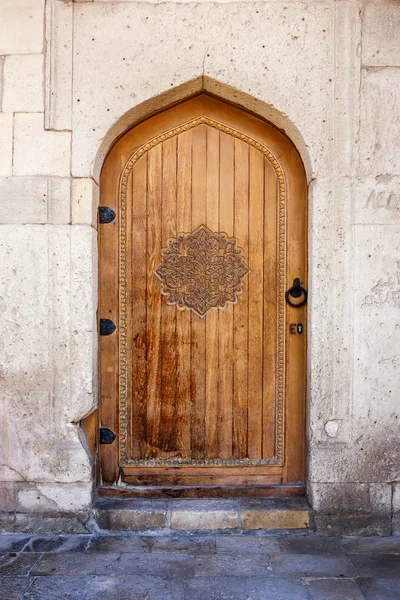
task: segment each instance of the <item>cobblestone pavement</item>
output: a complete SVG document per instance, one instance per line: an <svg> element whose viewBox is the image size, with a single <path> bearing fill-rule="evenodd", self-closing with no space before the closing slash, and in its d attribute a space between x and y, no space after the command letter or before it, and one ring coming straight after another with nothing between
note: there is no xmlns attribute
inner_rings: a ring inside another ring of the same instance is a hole
<svg viewBox="0 0 400 600"><path fill-rule="evenodd" d="M151 536L134 534L120 535L89 535L33 536L21 534L0 534L0 600L7 600L222 600L362 600L400 600L400 538L329 538L306 535L275 536L247 535L184 534Z"/></svg>

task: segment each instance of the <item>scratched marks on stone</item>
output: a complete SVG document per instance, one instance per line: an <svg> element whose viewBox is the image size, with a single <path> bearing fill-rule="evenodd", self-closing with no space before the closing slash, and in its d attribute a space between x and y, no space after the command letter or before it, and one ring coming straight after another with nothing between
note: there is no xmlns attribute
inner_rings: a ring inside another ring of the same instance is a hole
<svg viewBox="0 0 400 600"><path fill-rule="evenodd" d="M368 295L364 298L363 306L382 305L388 305L392 307L400 307L400 259L397 263L398 268L397 272L391 274L385 279L381 278L378 282L372 289L372 293Z"/></svg>

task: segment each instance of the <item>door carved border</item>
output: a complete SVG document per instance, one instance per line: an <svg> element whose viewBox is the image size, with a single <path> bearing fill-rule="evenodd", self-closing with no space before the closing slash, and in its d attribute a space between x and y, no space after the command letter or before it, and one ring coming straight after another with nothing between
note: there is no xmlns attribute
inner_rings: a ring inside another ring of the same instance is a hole
<svg viewBox="0 0 400 600"><path fill-rule="evenodd" d="M119 185L119 209L120 219L119 242L119 446L120 466L160 466L238 466L275 465L280 466L284 465L285 449L284 429L285 415L285 320L286 314L285 301L286 279L286 184L283 170L278 160L262 143L231 127L205 116L200 116L159 135L142 145L130 156L121 173ZM277 345L277 402L276 425L276 451L273 459L189 459L141 460L128 458L128 375L129 369L127 327L127 311L128 307L127 288L127 242L126 225L127 215L126 204L128 179L135 163L148 151L161 143L201 124L205 124L244 142L261 152L270 163L276 173L278 185L278 263L277 272L279 285L277 290L278 300Z"/></svg>

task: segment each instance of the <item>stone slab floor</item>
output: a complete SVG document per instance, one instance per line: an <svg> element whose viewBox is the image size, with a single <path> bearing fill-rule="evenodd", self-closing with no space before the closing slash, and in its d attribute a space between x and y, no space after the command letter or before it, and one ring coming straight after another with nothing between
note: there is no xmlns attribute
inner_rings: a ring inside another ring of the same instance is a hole
<svg viewBox="0 0 400 600"><path fill-rule="evenodd" d="M400 537L381 538L329 538L310 535L286 535L182 534L172 535L85 535L35 536L20 534L0 534L0 600L201 600L313 600L394 600L400 599Z"/></svg>

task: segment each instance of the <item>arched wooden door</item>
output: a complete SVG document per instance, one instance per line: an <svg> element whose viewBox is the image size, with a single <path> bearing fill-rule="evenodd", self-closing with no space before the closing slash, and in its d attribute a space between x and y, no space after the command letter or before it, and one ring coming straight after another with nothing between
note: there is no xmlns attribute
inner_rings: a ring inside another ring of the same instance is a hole
<svg viewBox="0 0 400 600"><path fill-rule="evenodd" d="M271 125L244 111L203 94L162 112L132 128L116 143L106 159L101 176L101 205L116 212L113 221L99 224L99 319L103 319L100 340L100 425L116 434L115 442L101 445L102 484L183 488L175 494L296 495L304 491L306 309L288 306L284 294L296 278L306 286L306 179L301 159L291 142ZM304 299L295 292L289 298L294 305Z"/></svg>

